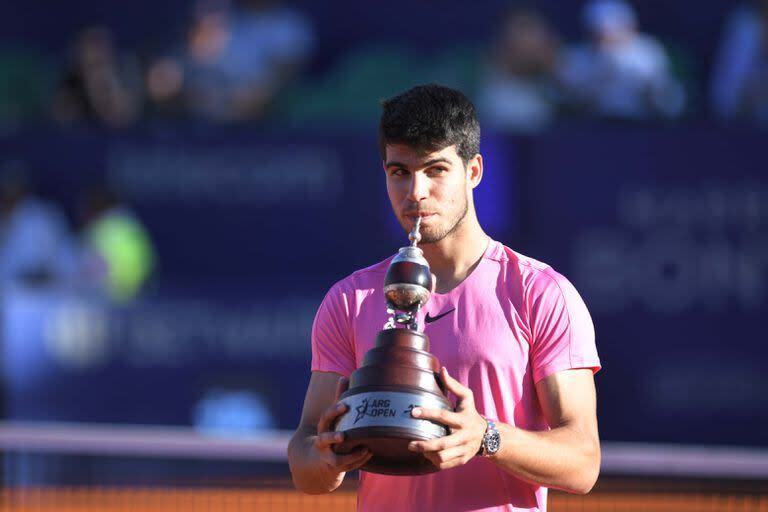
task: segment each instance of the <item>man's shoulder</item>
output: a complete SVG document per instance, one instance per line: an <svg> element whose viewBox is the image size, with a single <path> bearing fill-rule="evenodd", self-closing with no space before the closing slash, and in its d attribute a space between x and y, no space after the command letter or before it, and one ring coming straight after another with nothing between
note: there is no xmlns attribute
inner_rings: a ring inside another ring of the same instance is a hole
<svg viewBox="0 0 768 512"><path fill-rule="evenodd" d="M550 265L539 260L516 251L497 241L497 247L489 253L486 257L499 262L506 267L507 274L513 273L518 279L508 279L507 282L519 283L523 288L532 289L539 289L553 286L558 288L569 281Z"/></svg>
<svg viewBox="0 0 768 512"><path fill-rule="evenodd" d="M382 286L383 280L389 266L392 256L367 267L357 270L338 281L334 284L332 288L342 292L352 292L360 290L370 290Z"/></svg>
<svg viewBox="0 0 768 512"><path fill-rule="evenodd" d="M498 241L492 240L491 245L484 256L486 258L498 262L511 270L517 270L521 272L544 272L551 268L549 265L517 251Z"/></svg>
<svg viewBox="0 0 768 512"><path fill-rule="evenodd" d="M349 279L363 279L374 278L381 274L386 274L393 256L388 256L387 258L367 267L357 270L348 276L346 277Z"/></svg>

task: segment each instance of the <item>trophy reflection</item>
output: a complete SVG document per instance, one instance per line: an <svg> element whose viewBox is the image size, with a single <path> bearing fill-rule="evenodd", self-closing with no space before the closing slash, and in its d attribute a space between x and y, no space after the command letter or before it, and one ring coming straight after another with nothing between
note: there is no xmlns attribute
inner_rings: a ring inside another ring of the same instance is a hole
<svg viewBox="0 0 768 512"><path fill-rule="evenodd" d="M395 475L416 475L437 471L436 467L421 454L409 451L407 447L411 441L434 439L448 434L447 427L432 421L412 417L411 410L415 407L452 409L439 378L440 364L437 358L429 353L429 339L419 328L417 314L430 298L432 279L428 263L417 245L421 238L419 231L421 220L419 216L409 236L411 244L400 249L391 262L385 278L384 291L389 319L377 337L375 346L364 355L362 365L351 374L348 389L339 399L350 408L336 422L335 431L345 432L345 441L334 446L337 453L346 453L360 446L366 447L374 454L362 470L377 473Z"/></svg>

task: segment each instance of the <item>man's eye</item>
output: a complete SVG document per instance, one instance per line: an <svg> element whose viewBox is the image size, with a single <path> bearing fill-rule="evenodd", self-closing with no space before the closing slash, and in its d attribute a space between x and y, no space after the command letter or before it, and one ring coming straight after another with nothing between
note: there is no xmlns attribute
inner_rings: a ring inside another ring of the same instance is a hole
<svg viewBox="0 0 768 512"><path fill-rule="evenodd" d="M409 174L407 170L403 169L396 169L390 174L393 176L405 176Z"/></svg>

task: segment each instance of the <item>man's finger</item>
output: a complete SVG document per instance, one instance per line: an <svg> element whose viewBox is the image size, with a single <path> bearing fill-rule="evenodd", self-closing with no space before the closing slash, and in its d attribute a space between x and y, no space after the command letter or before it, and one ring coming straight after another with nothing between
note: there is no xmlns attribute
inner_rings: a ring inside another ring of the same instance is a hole
<svg viewBox="0 0 768 512"><path fill-rule="evenodd" d="M427 441L413 441L408 444L408 449L415 452L428 453L438 452L460 446L464 443L464 437L457 434Z"/></svg>
<svg viewBox="0 0 768 512"><path fill-rule="evenodd" d="M348 472L358 469L368 463L373 456L373 453L367 450L360 459L345 465L343 471Z"/></svg>
<svg viewBox="0 0 768 512"><path fill-rule="evenodd" d="M458 398L459 402L470 401L474 403L473 394L471 390L449 375L447 369L444 365L441 369L441 376L445 385L447 390L451 392Z"/></svg>
<svg viewBox="0 0 768 512"><path fill-rule="evenodd" d="M350 471L365 463L370 459L371 453L369 449L362 447L360 447L347 454L331 454L331 458L329 464L338 471Z"/></svg>
<svg viewBox="0 0 768 512"><path fill-rule="evenodd" d="M334 432L331 431L318 434L315 440L315 446L319 449L323 449L331 446L338 443L342 442L344 439L344 434L341 432Z"/></svg>
<svg viewBox="0 0 768 512"><path fill-rule="evenodd" d="M324 411L318 423L317 431L320 433L330 431L333 423L336 418L346 412L349 406L343 403L339 403L330 407Z"/></svg>
<svg viewBox="0 0 768 512"><path fill-rule="evenodd" d="M440 467L440 463L436 456L435 452L426 452L425 454L424 452L424 457L428 460L435 466L441 469Z"/></svg>
<svg viewBox="0 0 768 512"><path fill-rule="evenodd" d="M466 463L463 457L459 456L445 461L440 461L435 465L441 470L449 469L460 466Z"/></svg>
<svg viewBox="0 0 768 512"><path fill-rule="evenodd" d="M432 464L441 470L448 469L462 465L466 463L463 453L463 449L460 447L450 453L444 452L428 452L424 453L424 457L428 459Z"/></svg>
<svg viewBox="0 0 768 512"><path fill-rule="evenodd" d="M435 452L435 459L441 464L447 464L458 458L460 459L464 454L467 449L463 446L455 446L441 451Z"/></svg>
<svg viewBox="0 0 768 512"><path fill-rule="evenodd" d="M454 412L439 408L433 408L415 407L411 412L412 416L416 418L430 420L451 427L456 428L461 427L461 419L460 415Z"/></svg>
<svg viewBox="0 0 768 512"><path fill-rule="evenodd" d="M348 389L349 381L348 377L341 377L337 383L337 387L336 389L334 402L338 402L340 400L340 396Z"/></svg>

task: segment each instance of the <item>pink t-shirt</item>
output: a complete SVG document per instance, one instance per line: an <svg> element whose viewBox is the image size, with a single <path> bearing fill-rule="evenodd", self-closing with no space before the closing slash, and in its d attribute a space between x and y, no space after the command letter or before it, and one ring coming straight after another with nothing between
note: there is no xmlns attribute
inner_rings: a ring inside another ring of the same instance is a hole
<svg viewBox="0 0 768 512"><path fill-rule="evenodd" d="M594 339L594 328L585 304L573 286L549 266L515 252L496 241L491 241L481 261L465 280L447 294L434 294L419 314L420 323L430 340L430 350L456 379L473 391L477 409L484 416L528 430L545 430L549 428L538 403L534 383L556 372L576 368L601 369ZM358 498L358 509L365 512L380 511L546 511L547 489L520 480L502 470L487 458L475 457L463 466L423 476L389 476L362 472ZM373 347L376 336L388 319L382 288L390 258L375 265L356 272L334 285L327 294L318 311L312 330L312 371L337 372L347 377L359 366L366 351ZM435 317L449 311L447 315L428 324L424 324L424 315Z"/></svg>

